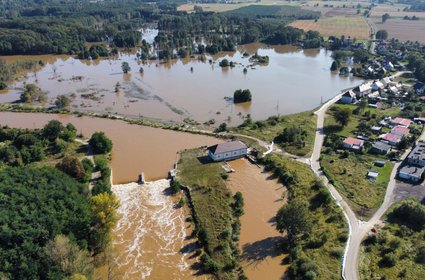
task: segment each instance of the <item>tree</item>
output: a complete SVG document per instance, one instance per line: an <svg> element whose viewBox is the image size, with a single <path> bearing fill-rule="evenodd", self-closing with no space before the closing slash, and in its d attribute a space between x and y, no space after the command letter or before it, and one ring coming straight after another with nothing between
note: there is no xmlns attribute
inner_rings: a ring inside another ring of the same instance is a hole
<svg viewBox="0 0 425 280"><path fill-rule="evenodd" d="M140 67L139 69L139 73L142 74L144 73L144 71L143 67Z"/></svg>
<svg viewBox="0 0 425 280"><path fill-rule="evenodd" d="M6 89L7 88L7 84L1 81L0 82L0 90Z"/></svg>
<svg viewBox="0 0 425 280"><path fill-rule="evenodd" d="M122 62L122 63L121 67L123 72L126 73L130 72L131 71L131 67L129 66L128 62Z"/></svg>
<svg viewBox="0 0 425 280"><path fill-rule="evenodd" d="M227 124L225 123L221 123L217 129L216 128L216 132L222 132L227 131Z"/></svg>
<svg viewBox="0 0 425 280"><path fill-rule="evenodd" d="M376 34L376 39L381 40L386 40L388 37L388 32L385 30L378 30Z"/></svg>
<svg viewBox="0 0 425 280"><path fill-rule="evenodd" d="M45 247L45 251L48 257L52 260L55 265L59 267L61 271L68 275L78 274L85 275L90 275L89 254L87 251L81 249L65 235L59 234L54 239L49 241Z"/></svg>
<svg viewBox="0 0 425 280"><path fill-rule="evenodd" d="M56 120L51 120L43 127L42 131L42 135L52 142L55 141L63 130L64 128L61 122L60 122Z"/></svg>
<svg viewBox="0 0 425 280"><path fill-rule="evenodd" d="M333 111L333 116L336 122L340 124L343 127L347 125L350 119L352 112L349 108L338 108L340 107L336 108L334 112Z"/></svg>
<svg viewBox="0 0 425 280"><path fill-rule="evenodd" d="M111 231L115 226L120 217L117 211L120 205L119 201L116 196L112 193L105 193L100 193L92 197L92 211L94 215L94 227L96 235L97 250L104 250L108 246L110 239L110 235Z"/></svg>
<svg viewBox="0 0 425 280"><path fill-rule="evenodd" d="M67 156L62 159L62 161L57 164L56 167L60 170L74 178L81 181L85 178L85 170L82 163L80 162L78 158L71 156Z"/></svg>
<svg viewBox="0 0 425 280"><path fill-rule="evenodd" d="M247 102L252 100L252 96L250 90L248 89L243 90L239 89L234 92L234 103L238 103Z"/></svg>
<svg viewBox="0 0 425 280"><path fill-rule="evenodd" d="M244 204L244 200L241 192L238 192L233 196L234 202L233 204L232 202L233 214L236 217L241 217L244 213L244 208L243 210Z"/></svg>
<svg viewBox="0 0 425 280"><path fill-rule="evenodd" d="M228 67L230 64L228 60L226 59L224 59L220 61L219 64L220 67Z"/></svg>
<svg viewBox="0 0 425 280"><path fill-rule="evenodd" d="M45 102L46 100L46 98L45 93L40 90L36 85L32 84L27 84L25 87L24 91L20 96L20 100L25 103L41 102Z"/></svg>
<svg viewBox="0 0 425 280"><path fill-rule="evenodd" d="M339 68L339 62L338 60L334 60L332 63L330 70L333 71L337 71Z"/></svg>
<svg viewBox="0 0 425 280"><path fill-rule="evenodd" d="M385 23L387 19L388 20L390 17L390 15L388 13L386 13L382 15L382 23Z"/></svg>
<svg viewBox="0 0 425 280"><path fill-rule="evenodd" d="M56 97L55 104L58 108L65 108L69 106L71 102L71 100L65 95L60 95Z"/></svg>
<svg viewBox="0 0 425 280"><path fill-rule="evenodd" d="M278 231L282 233L287 230L289 240L294 240L303 235L308 235L312 232L313 222L309 214L308 203L304 200L298 199L294 199L286 205L279 209L276 218L276 227Z"/></svg>
<svg viewBox="0 0 425 280"><path fill-rule="evenodd" d="M95 132L92 136L89 141L89 143L93 149L94 152L98 154L103 154L111 152L112 148L112 141L102 132Z"/></svg>
<svg viewBox="0 0 425 280"><path fill-rule="evenodd" d="M354 62L362 63L367 62L369 58L369 54L368 50L362 49L358 49L354 51L353 56Z"/></svg>

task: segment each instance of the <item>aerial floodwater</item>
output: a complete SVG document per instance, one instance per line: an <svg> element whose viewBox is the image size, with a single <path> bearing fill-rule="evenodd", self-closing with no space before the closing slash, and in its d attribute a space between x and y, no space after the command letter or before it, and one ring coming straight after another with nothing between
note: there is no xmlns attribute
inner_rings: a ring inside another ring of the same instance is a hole
<svg viewBox="0 0 425 280"><path fill-rule="evenodd" d="M231 174L229 184L232 193L241 192L244 199L244 215L240 218L241 222L241 230L239 243L242 259L242 265L245 273L249 279L283 279L287 266L281 264L284 257L282 254L282 248L283 236L275 229L274 222L274 218L279 208L283 206L285 201L284 196L286 189L271 173L262 172L262 169L250 163L245 159L240 159L229 162L236 172Z"/></svg>
<svg viewBox="0 0 425 280"><path fill-rule="evenodd" d="M51 105L57 95L64 94L72 96L72 107L81 111L87 111L116 113L129 116L142 116L146 118L180 122L186 119L191 119L201 123L212 120L218 123L225 121L232 125L240 124L248 113L255 120L264 119L272 115L293 113L313 109L342 90L358 84L360 80L331 73L329 69L332 62L331 52L323 49L315 49L303 50L293 46L268 46L260 44L251 44L238 47L236 52L206 57L205 61L200 61L196 57L174 60L167 62L151 61L145 64L138 60L135 53L122 53L114 59L80 60L67 56L36 56L24 58L44 61L45 65L35 72L28 73L25 78L17 82L0 95L0 102L10 102L18 100L24 83L36 83L47 95ZM249 89L252 94L252 102L235 105L228 97L232 97L236 89ZM269 56L269 63L262 65L252 65L248 58L243 56L244 52ZM224 58L235 63L235 68L221 68L218 64ZM128 62L132 70L126 74L122 73L121 62ZM1 58L7 61L25 59L18 56ZM139 68L143 66L143 74L139 73Z"/></svg>

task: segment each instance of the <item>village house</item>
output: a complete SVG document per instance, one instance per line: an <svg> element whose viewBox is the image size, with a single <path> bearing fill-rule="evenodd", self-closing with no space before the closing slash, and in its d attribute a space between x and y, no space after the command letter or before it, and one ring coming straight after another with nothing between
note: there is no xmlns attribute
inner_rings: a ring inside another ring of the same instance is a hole
<svg viewBox="0 0 425 280"><path fill-rule="evenodd" d="M371 82L367 82L367 83L362 84L352 90L356 94L357 98L360 98L367 94L371 93L372 89L371 84Z"/></svg>
<svg viewBox="0 0 425 280"><path fill-rule="evenodd" d="M417 165L421 167L425 167L425 143L418 143L408 156L407 158L407 162L412 165Z"/></svg>
<svg viewBox="0 0 425 280"><path fill-rule="evenodd" d="M392 128L391 133L397 135L398 135L402 137L404 137L409 134L410 131L409 130L407 127L400 126L396 126Z"/></svg>
<svg viewBox="0 0 425 280"><path fill-rule="evenodd" d="M411 120L404 118L397 117L395 118L390 121L390 125L395 126L400 126L409 127L412 122Z"/></svg>
<svg viewBox="0 0 425 280"><path fill-rule="evenodd" d="M385 87L391 84L392 82L390 78L391 77L386 77L382 79L381 82L382 83L383 83Z"/></svg>
<svg viewBox="0 0 425 280"><path fill-rule="evenodd" d="M381 81L377 80L378 81L374 81L371 86L372 90L381 90L385 88L385 86Z"/></svg>
<svg viewBox="0 0 425 280"><path fill-rule="evenodd" d="M384 65L384 69L388 71L393 71L395 68L392 62L388 62Z"/></svg>
<svg viewBox="0 0 425 280"><path fill-rule="evenodd" d="M378 154L388 154L391 150L391 146L386 143L385 143L381 141L378 141L372 144L371 152Z"/></svg>
<svg viewBox="0 0 425 280"><path fill-rule="evenodd" d="M362 149L364 145L364 141L362 140L351 137L347 137L343 142L343 146L344 148L357 151Z"/></svg>
<svg viewBox="0 0 425 280"><path fill-rule="evenodd" d="M367 176L370 181L376 181L377 178L379 174L379 172L375 170L371 170L373 171L368 172Z"/></svg>
<svg viewBox="0 0 425 280"><path fill-rule="evenodd" d="M398 174L400 178L410 181L415 182L417 182L421 180L425 169L425 167L415 166L411 165L407 165L403 167L402 167L399 172Z"/></svg>
<svg viewBox="0 0 425 280"><path fill-rule="evenodd" d="M230 141L232 142L228 142L217 144L208 148L208 156L214 161L218 161L229 160L239 158L245 156L247 153L247 147L243 142L239 141Z"/></svg>
<svg viewBox="0 0 425 280"><path fill-rule="evenodd" d="M376 134L379 134L381 132L382 128L382 126L372 126L371 129L372 132Z"/></svg>
<svg viewBox="0 0 425 280"><path fill-rule="evenodd" d="M343 104L351 104L355 102L356 102L356 94L352 91L351 90L346 92L342 95L340 102Z"/></svg>
<svg viewBox="0 0 425 280"><path fill-rule="evenodd" d="M395 134L389 133L387 133L381 137L381 139L389 143L388 144L392 146L397 146L400 142L402 138L401 136Z"/></svg>

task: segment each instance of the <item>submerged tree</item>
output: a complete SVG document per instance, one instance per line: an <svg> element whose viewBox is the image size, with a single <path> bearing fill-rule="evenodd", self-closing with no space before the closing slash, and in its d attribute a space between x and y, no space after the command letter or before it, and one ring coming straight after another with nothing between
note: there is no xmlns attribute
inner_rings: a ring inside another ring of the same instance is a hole
<svg viewBox="0 0 425 280"><path fill-rule="evenodd" d="M126 73L130 72L131 71L131 67L130 67L128 62L122 62L122 63L121 67L123 72Z"/></svg>

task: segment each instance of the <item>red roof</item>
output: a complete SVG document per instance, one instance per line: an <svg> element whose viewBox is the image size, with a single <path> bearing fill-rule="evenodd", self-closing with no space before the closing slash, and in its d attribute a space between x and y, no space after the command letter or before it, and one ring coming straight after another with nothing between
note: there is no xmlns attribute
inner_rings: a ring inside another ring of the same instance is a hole
<svg viewBox="0 0 425 280"><path fill-rule="evenodd" d="M348 137L342 142L345 144L350 145L363 146L364 142L363 140L357 139L352 137Z"/></svg>
<svg viewBox="0 0 425 280"><path fill-rule="evenodd" d="M382 138L390 142L396 143L400 141L402 137L398 135L390 133L386 133L388 134L385 134Z"/></svg>
<svg viewBox="0 0 425 280"><path fill-rule="evenodd" d="M401 126L398 126L394 127L391 131L392 133L396 132L400 134L405 135L409 134L410 130L406 127Z"/></svg>
<svg viewBox="0 0 425 280"><path fill-rule="evenodd" d="M392 123L408 127L409 125L410 127L411 121L411 120L403 118L398 117L396 118L391 121Z"/></svg>

